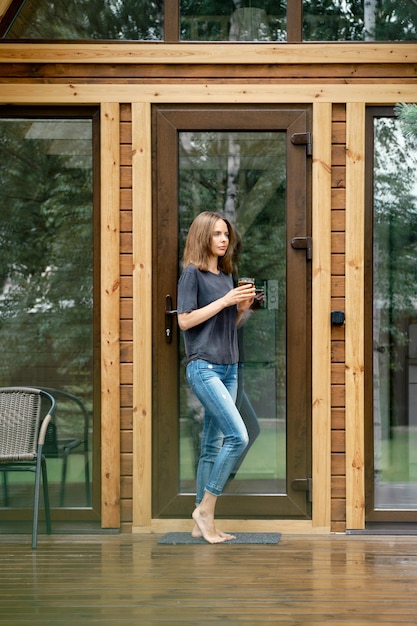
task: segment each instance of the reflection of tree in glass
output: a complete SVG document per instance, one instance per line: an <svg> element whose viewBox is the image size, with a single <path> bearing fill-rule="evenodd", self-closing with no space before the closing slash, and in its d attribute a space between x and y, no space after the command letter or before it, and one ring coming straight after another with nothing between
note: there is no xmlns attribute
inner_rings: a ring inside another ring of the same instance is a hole
<svg viewBox="0 0 417 626"><path fill-rule="evenodd" d="M225 40L272 40L277 41L286 39L285 27L286 17L286 0L180 0L181 26L180 40L220 41ZM259 15L263 16L259 23ZM244 12L247 7L248 12Z"/></svg>
<svg viewBox="0 0 417 626"><path fill-rule="evenodd" d="M6 35L11 38L48 39L93 39L158 41L164 39L164 0L69 0L62 2L39 0L35 3L26 2ZM362 40L391 41L417 40L417 0L303 0L303 40L308 41L358 41ZM180 40L221 41L232 39L237 40L286 41L286 13L292 9L292 3L285 0L178 0L180 16ZM237 31L231 16L237 12L244 17ZM253 9L252 17L246 11Z"/></svg>
<svg viewBox="0 0 417 626"><path fill-rule="evenodd" d="M121 1L111 0L67 0L66 2L45 0L40 0L35 4L30 2L23 8L8 34L8 38L51 39L87 39L161 40L163 25L163 0L125 0Z"/></svg>
<svg viewBox="0 0 417 626"><path fill-rule="evenodd" d="M388 341L391 357L391 366L394 370L402 360L396 357L397 350L408 344L408 324L417 314L417 294L416 290L417 278L417 149L411 145L399 120L393 117L381 117L374 120L374 269L374 331L376 344L382 345ZM404 119L411 113L399 107Z"/></svg>
<svg viewBox="0 0 417 626"><path fill-rule="evenodd" d="M7 354L0 366L3 383L20 382L29 378L28 369L41 375L41 367L54 373L56 385L60 377L84 375L92 370L92 266L93 262L92 221L91 121L70 120L69 124L80 124L86 126L90 139L81 143L90 147L90 155L77 153L76 146L73 154L57 154L53 139L28 138L33 127L45 124L44 133L47 138L51 121L2 119L0 123L0 151L1 175L0 198L2 209L2 219L0 225L0 243L2 251L0 258L1 307L0 312L0 342Z"/></svg>
<svg viewBox="0 0 417 626"><path fill-rule="evenodd" d="M413 0L303 0L303 39L309 41L347 41L374 40L378 41L413 40L417 39L417 3Z"/></svg>
<svg viewBox="0 0 417 626"><path fill-rule="evenodd" d="M196 215L205 210L214 210L226 215L237 228L243 239L243 250L239 266L239 273L253 275L260 281L276 280L278 285L280 308L275 311L264 310L258 313L254 322L247 325L244 342L248 344L247 357L255 363L268 363L258 374L258 383L262 376L270 382L269 364L277 365L280 372L285 370L286 230L286 158L285 133L272 131L254 132L205 131L201 132L180 132L179 137L180 178L179 185L179 231L180 235L179 256L180 261L189 226ZM251 390L251 398L256 399L262 391L262 382Z"/></svg>

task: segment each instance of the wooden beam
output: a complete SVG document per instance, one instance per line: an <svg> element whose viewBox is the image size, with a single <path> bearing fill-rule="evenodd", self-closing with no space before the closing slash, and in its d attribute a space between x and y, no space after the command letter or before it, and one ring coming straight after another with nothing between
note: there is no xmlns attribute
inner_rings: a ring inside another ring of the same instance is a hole
<svg viewBox="0 0 417 626"><path fill-rule="evenodd" d="M313 255L312 292L312 431L313 461L312 471L313 487L313 526L331 528L331 470L330 466L331 452L331 326L330 322L331 296L331 137L332 105L327 103L315 103L313 110L312 222Z"/></svg>
<svg viewBox="0 0 417 626"><path fill-rule="evenodd" d="M133 245L133 526L150 528L151 516L152 487L151 483L152 417L152 201L151 158L151 112L149 103L142 104L134 103L132 107L132 147Z"/></svg>
<svg viewBox="0 0 417 626"><path fill-rule="evenodd" d="M322 528L314 526L310 520L247 519L221 519L222 527L230 529L234 532L279 532L288 535L298 534L317 535L323 534L327 535L329 532L328 526ZM153 518L149 528L132 527L132 534L150 533L161 534L169 532L191 532L193 525L192 519L157 519Z"/></svg>
<svg viewBox="0 0 417 626"><path fill-rule="evenodd" d="M119 104L105 103L101 105L101 282L101 430L102 454L101 458L102 490L102 527L107 528L120 528L120 340L119 335L120 313L120 278L119 263L120 213L119 208L120 186L120 139Z"/></svg>
<svg viewBox="0 0 417 626"><path fill-rule="evenodd" d="M199 103L205 104L214 103L286 103L290 102L307 103L316 102L386 104L417 101L417 86L415 82L411 83L325 84L303 84L291 82L275 84L187 84L185 89L183 83L175 84L111 84L49 84L17 83L0 85L0 103L9 104L97 104L101 102Z"/></svg>
<svg viewBox="0 0 417 626"><path fill-rule="evenodd" d="M273 63L288 64L304 63L308 64L363 63L417 63L417 47L414 43L363 43L343 42L275 43L193 43L123 43L119 42L109 43L82 42L72 43L55 42L51 43L10 43L2 41L0 47L0 63L66 63L155 64L159 63L168 64L269 64Z"/></svg>
<svg viewBox="0 0 417 626"><path fill-rule="evenodd" d="M345 356L346 370L345 377L346 397L346 529L363 529L365 524L365 468L364 445L364 287L364 213L365 151L365 105L361 103L352 103L347 106L346 139L346 304Z"/></svg>

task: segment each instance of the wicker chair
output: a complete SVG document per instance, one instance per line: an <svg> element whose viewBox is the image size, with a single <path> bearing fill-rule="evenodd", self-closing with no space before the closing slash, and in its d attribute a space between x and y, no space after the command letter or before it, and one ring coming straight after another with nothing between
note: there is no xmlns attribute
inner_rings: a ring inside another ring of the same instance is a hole
<svg viewBox="0 0 417 626"><path fill-rule="evenodd" d="M33 388L19 387L0 388L0 472L21 471L30 471L35 472L35 480L33 510L32 548L36 550L37 544L40 483L42 475L46 525L47 533L51 534L51 523L46 465L43 453L43 447L47 428L55 409L56 402L52 395L45 391ZM46 401L49 405L45 416L42 411L43 405L42 400Z"/></svg>
<svg viewBox="0 0 417 626"><path fill-rule="evenodd" d="M78 453L84 455L84 474L86 507L91 505L89 458L89 414L82 400L73 394L63 390L41 386L41 390L45 391L54 397L57 403L53 421L49 426L46 434L44 450L44 458L62 458L62 469L59 502L60 507L64 506L67 471L69 455L73 453Z"/></svg>

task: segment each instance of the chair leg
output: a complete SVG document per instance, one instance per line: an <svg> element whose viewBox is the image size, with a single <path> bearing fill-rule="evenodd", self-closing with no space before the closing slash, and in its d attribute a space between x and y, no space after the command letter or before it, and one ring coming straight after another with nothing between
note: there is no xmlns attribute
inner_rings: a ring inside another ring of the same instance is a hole
<svg viewBox="0 0 417 626"><path fill-rule="evenodd" d="M64 453L62 465L61 481L60 492L60 497L59 506L62 507L64 506L65 495L66 479L67 472L68 452L64 449Z"/></svg>
<svg viewBox="0 0 417 626"><path fill-rule="evenodd" d="M44 502L45 514L46 526L47 534L51 534L51 518L50 511L49 492L49 488L48 484L47 473L46 462L44 457L42 457L42 474L43 486Z"/></svg>
<svg viewBox="0 0 417 626"><path fill-rule="evenodd" d="M42 446L38 447L36 468L33 513L32 544L32 549L36 549L37 547L38 524L39 512L40 487L41 473L42 477L44 498L46 525L48 534L51 534L51 524L48 487L46 464L45 460L42 454Z"/></svg>
<svg viewBox="0 0 417 626"><path fill-rule="evenodd" d="M87 451L84 456L85 456L85 478L86 498L86 502L87 506L91 506L90 482L90 477L89 462L88 451Z"/></svg>
<svg viewBox="0 0 417 626"><path fill-rule="evenodd" d="M2 474L3 484L3 492L4 506L7 507L9 506L8 487L7 476L7 472L3 470Z"/></svg>
<svg viewBox="0 0 417 626"><path fill-rule="evenodd" d="M41 471L41 462L42 458L41 449L38 448L38 453L36 465L35 478L34 494L33 513L32 541L32 549L36 549L37 545L38 520L39 506L40 477Z"/></svg>

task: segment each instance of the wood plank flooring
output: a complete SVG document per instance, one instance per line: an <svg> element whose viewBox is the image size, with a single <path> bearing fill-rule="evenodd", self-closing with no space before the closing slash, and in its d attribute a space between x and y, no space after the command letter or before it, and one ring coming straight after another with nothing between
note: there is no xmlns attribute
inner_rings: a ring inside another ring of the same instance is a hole
<svg viewBox="0 0 417 626"><path fill-rule="evenodd" d="M82 626L92 624L149 624L208 625L212 624L347 625L362 626L372 624L417 624L417 537L370 536L282 536L279 545L158 545L158 535L61 536L40 534L37 551L31 551L29 535L0 535L0 625L61 624Z"/></svg>

